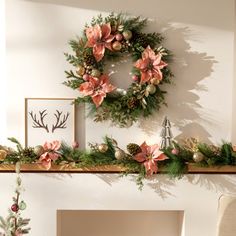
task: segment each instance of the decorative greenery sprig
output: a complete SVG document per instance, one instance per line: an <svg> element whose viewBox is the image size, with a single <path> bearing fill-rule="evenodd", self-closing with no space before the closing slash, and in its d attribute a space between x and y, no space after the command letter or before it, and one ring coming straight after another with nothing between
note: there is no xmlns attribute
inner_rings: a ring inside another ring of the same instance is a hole
<svg viewBox="0 0 236 236"><path fill-rule="evenodd" d="M4 231L2 235L0 232L0 235L5 236L20 236L24 234L28 234L30 230L28 226L30 219L24 218L22 218L21 213L21 212L26 209L26 204L22 199L21 201L22 185L22 181L20 177L20 164L18 161L16 164L16 171L17 175L16 184L15 195L13 198L13 203L10 209L9 208L9 213L7 217L5 218L4 219L1 215L0 218L0 229L1 227ZM16 143L18 148L22 150L22 147L16 139L11 139L12 141Z"/></svg>

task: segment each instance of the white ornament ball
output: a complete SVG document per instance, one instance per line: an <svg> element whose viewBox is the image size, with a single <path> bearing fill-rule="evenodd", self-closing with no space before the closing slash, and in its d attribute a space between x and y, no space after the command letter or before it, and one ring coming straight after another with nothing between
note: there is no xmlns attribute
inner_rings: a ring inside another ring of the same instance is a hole
<svg viewBox="0 0 236 236"><path fill-rule="evenodd" d="M200 152L195 152L193 155L193 159L196 163L200 162L204 159L204 155Z"/></svg>
<svg viewBox="0 0 236 236"><path fill-rule="evenodd" d="M41 156L44 152L44 150L43 146L39 145L38 145L34 147L34 152L37 156Z"/></svg>
<svg viewBox="0 0 236 236"><path fill-rule="evenodd" d="M129 30L127 30L123 32L123 37L127 40L131 39L132 37L132 32Z"/></svg>
<svg viewBox="0 0 236 236"><path fill-rule="evenodd" d="M117 149L115 152L115 158L118 160L124 159L126 155L124 151L120 149Z"/></svg>
<svg viewBox="0 0 236 236"><path fill-rule="evenodd" d="M146 92L147 90L150 94L154 94L156 92L156 88L153 84L149 84L146 88Z"/></svg>

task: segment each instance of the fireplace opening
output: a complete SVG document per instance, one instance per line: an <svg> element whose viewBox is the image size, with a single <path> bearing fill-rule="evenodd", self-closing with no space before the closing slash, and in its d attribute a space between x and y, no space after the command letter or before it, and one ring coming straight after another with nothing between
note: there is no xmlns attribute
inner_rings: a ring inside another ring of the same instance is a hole
<svg viewBox="0 0 236 236"><path fill-rule="evenodd" d="M160 211L126 210L57 210L57 236L183 236L183 223L184 211Z"/></svg>

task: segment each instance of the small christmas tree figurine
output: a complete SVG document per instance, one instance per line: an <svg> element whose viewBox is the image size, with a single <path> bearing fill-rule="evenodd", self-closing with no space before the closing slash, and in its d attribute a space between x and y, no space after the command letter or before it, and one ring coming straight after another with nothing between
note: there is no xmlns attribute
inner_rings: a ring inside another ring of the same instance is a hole
<svg viewBox="0 0 236 236"><path fill-rule="evenodd" d="M169 120L166 115L163 121L162 126L163 127L161 131L161 135L160 135L162 139L161 138L160 148L163 149L168 148L166 147L171 147L173 146L172 142L172 138L173 136L171 130L171 125Z"/></svg>

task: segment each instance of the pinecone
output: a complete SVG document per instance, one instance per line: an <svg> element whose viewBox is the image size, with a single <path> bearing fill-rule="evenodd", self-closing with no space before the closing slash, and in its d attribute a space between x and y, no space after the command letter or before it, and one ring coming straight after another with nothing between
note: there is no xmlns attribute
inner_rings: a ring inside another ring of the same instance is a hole
<svg viewBox="0 0 236 236"><path fill-rule="evenodd" d="M34 153L34 149L30 147L28 148L23 149L22 154L24 157L29 158L33 158L31 159L35 158L36 154Z"/></svg>
<svg viewBox="0 0 236 236"><path fill-rule="evenodd" d="M127 145L127 149L128 151L131 155L135 155L141 152L142 151L140 146L139 145L134 143L131 143Z"/></svg>
<svg viewBox="0 0 236 236"><path fill-rule="evenodd" d="M138 104L138 100L134 97L130 98L127 102L127 104L128 108L132 109L136 107Z"/></svg>
<svg viewBox="0 0 236 236"><path fill-rule="evenodd" d="M91 66L95 66L96 65L96 61L93 55L86 53L84 56L84 60L85 64Z"/></svg>
<svg viewBox="0 0 236 236"><path fill-rule="evenodd" d="M219 156L221 155L221 149L218 147L214 145L211 145L209 146L211 150L214 154L214 155Z"/></svg>
<svg viewBox="0 0 236 236"><path fill-rule="evenodd" d="M149 45L149 43L144 33L134 33L132 38L133 38L134 43L137 44L138 44L145 48Z"/></svg>

